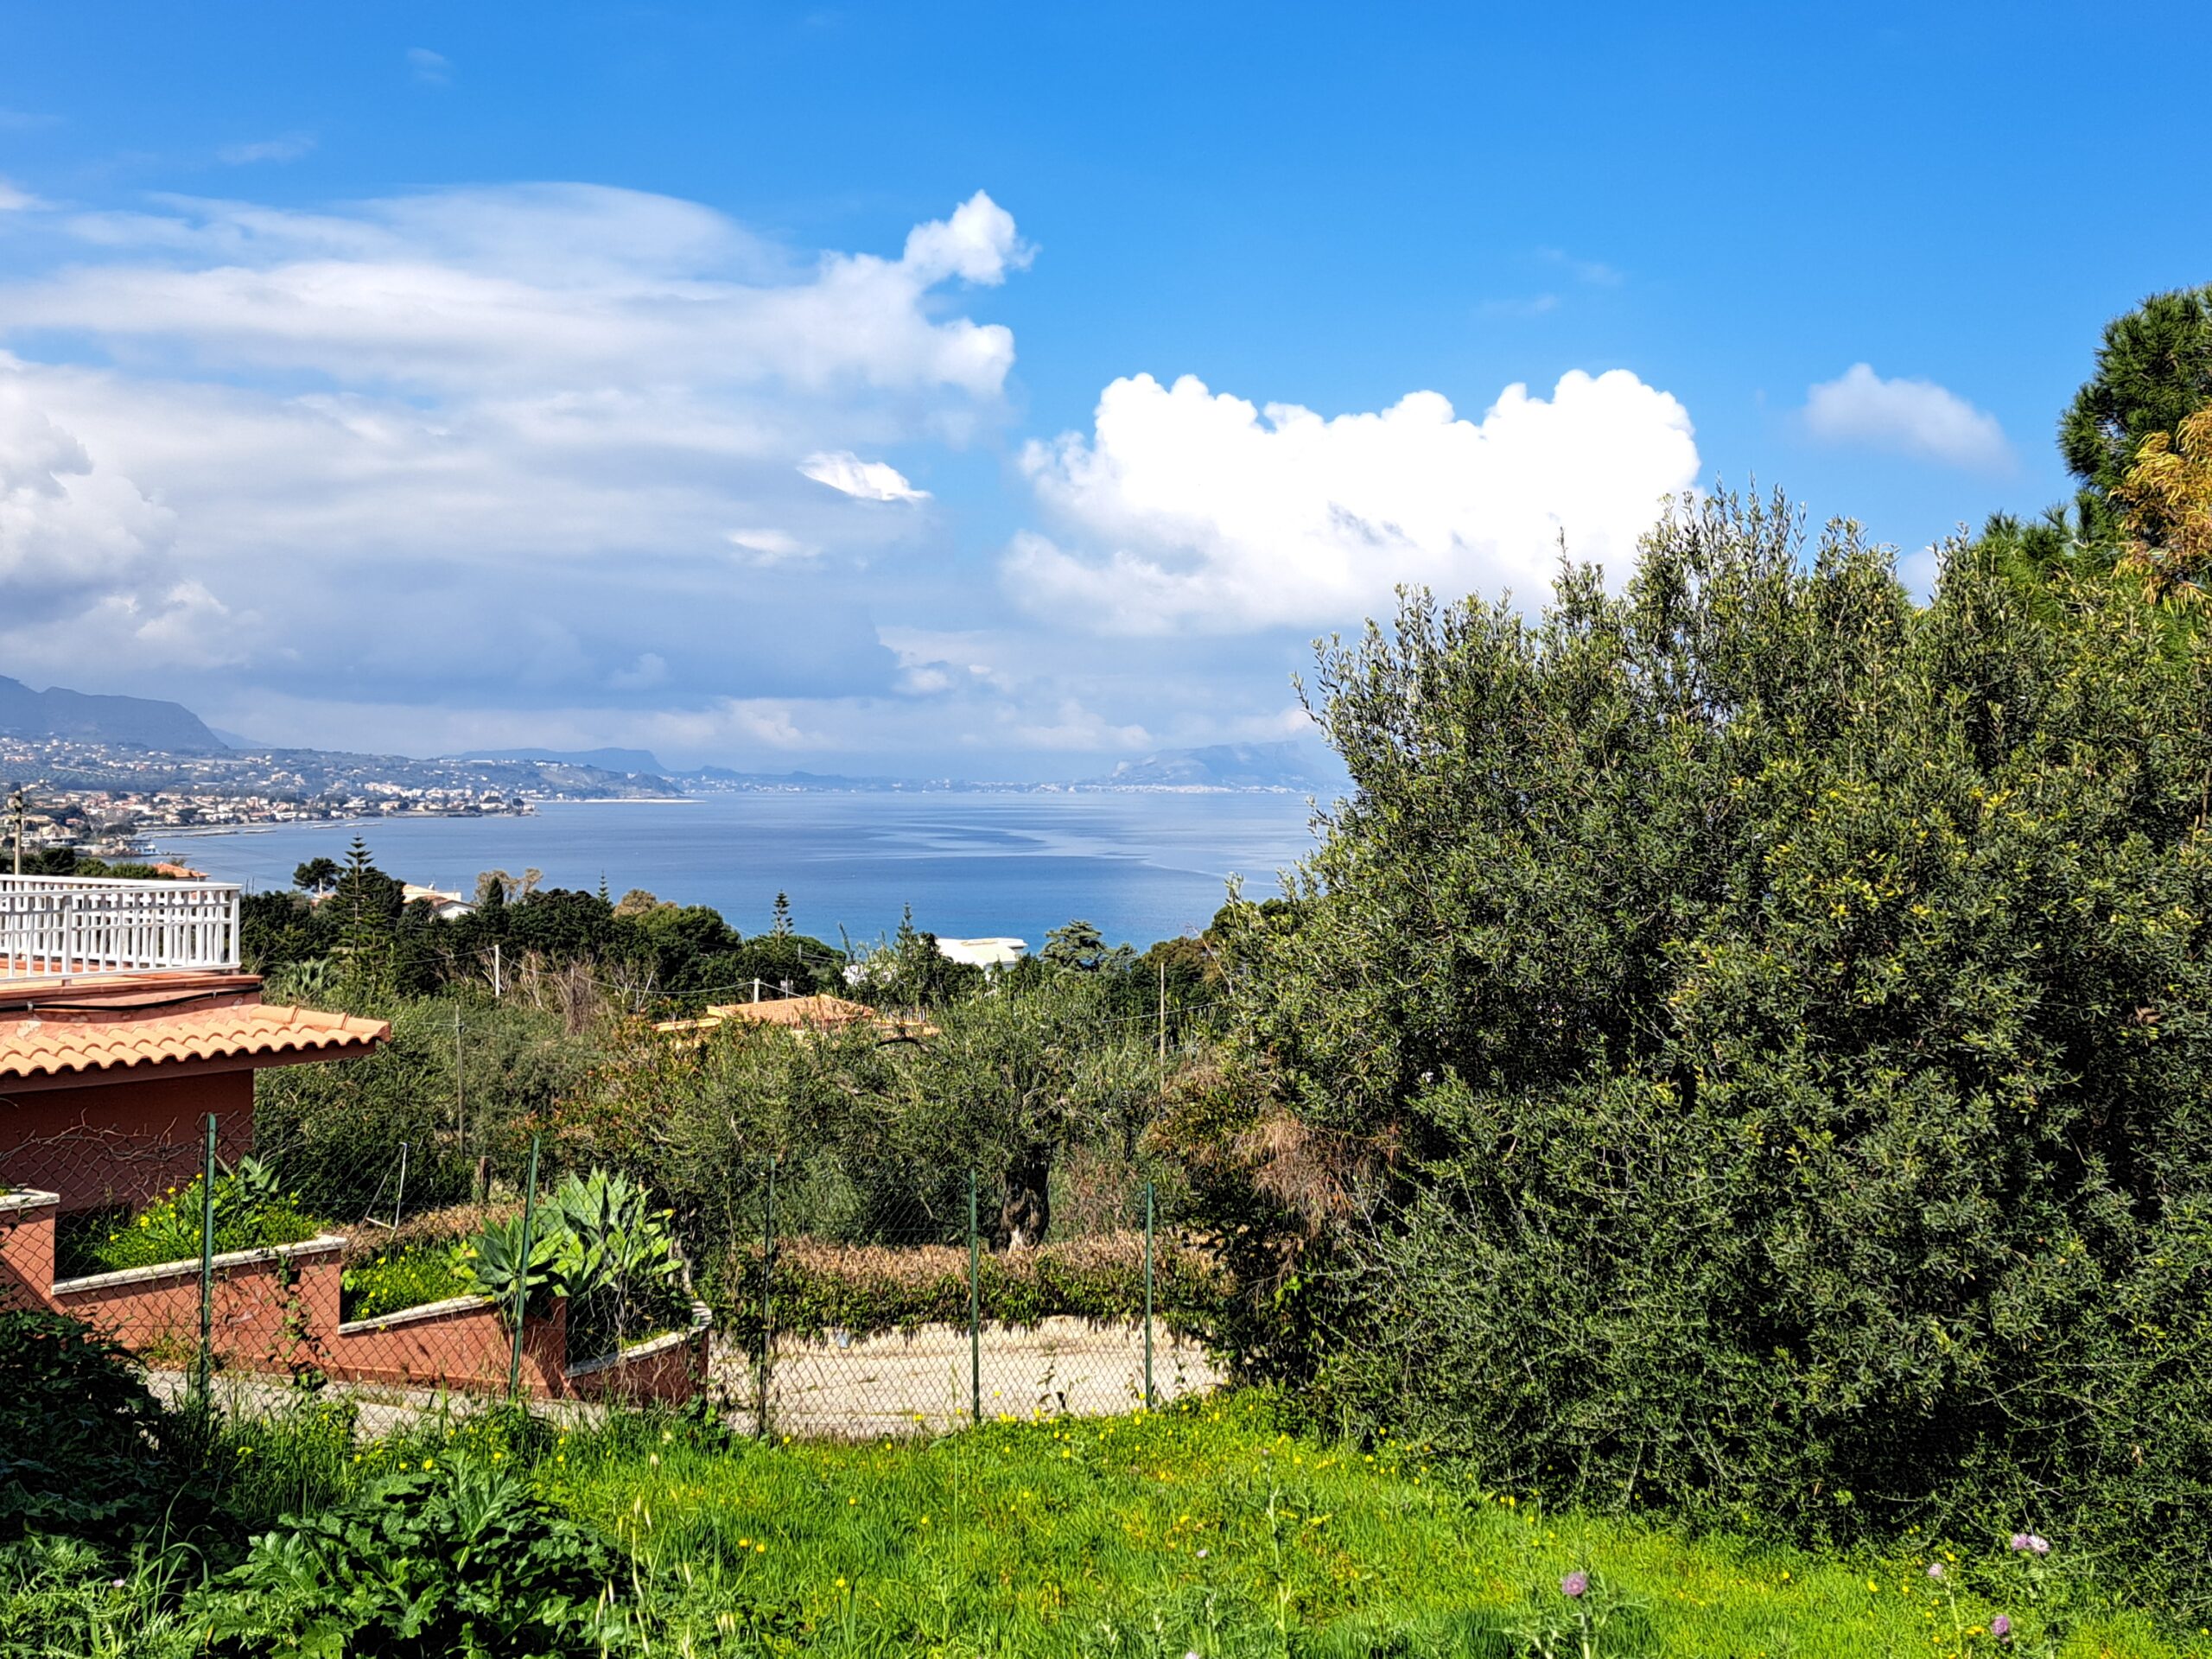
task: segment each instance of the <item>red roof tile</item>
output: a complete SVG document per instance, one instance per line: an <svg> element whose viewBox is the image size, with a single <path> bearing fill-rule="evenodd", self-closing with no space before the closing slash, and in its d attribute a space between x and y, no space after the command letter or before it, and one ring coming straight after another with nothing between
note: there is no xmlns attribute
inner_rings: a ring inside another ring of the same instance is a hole
<svg viewBox="0 0 2212 1659"><path fill-rule="evenodd" d="M46 1020L36 1018L0 1020L0 1077L99 1071L181 1063L323 1052L332 1059L366 1052L391 1035L386 1023L314 1010L244 1003L133 1020Z"/></svg>

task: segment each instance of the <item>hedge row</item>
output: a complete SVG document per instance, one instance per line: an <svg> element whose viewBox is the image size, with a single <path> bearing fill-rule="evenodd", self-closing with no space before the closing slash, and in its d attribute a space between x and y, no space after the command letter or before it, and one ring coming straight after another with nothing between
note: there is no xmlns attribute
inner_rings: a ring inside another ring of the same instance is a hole
<svg viewBox="0 0 2212 1659"><path fill-rule="evenodd" d="M853 1246L801 1238L778 1243L768 1292L776 1332L812 1338L838 1330L861 1338L938 1324L965 1325L970 1313L969 1253L958 1246ZM980 1256L976 1280L983 1320L1008 1326L1033 1326L1051 1317L1071 1317L1103 1323L1141 1319L1145 1304L1143 1234L1124 1232ZM1184 1242L1158 1237L1154 1247L1154 1314L1169 1331L1203 1337L1211 1330L1227 1287L1214 1258ZM762 1251L755 1247L731 1254L707 1291L721 1331L749 1344L760 1339L763 1314Z"/></svg>

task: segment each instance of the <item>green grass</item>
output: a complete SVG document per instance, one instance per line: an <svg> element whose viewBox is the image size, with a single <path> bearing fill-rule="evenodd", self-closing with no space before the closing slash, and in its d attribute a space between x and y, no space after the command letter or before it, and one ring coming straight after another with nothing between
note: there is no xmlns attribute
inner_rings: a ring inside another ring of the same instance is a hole
<svg viewBox="0 0 2212 1659"><path fill-rule="evenodd" d="M2076 1659L2161 1659L2212 1655L2212 1640L2164 1630L2146 1610L2114 1607L2056 1551L2059 1576L2039 1605L1999 1537L1862 1557L1815 1554L1725 1536L1691 1537L1656 1522L1550 1513L1512 1496L1474 1491L1412 1449L1332 1443L1285 1432L1268 1396L1245 1394L1120 1419L998 1424L939 1440L855 1445L760 1443L683 1420L634 1417L574 1430L496 1414L426 1426L404 1439L357 1446L342 1403L311 1401L282 1421L227 1431L220 1502L243 1527L263 1528L281 1510L319 1507L377 1474L477 1462L521 1469L558 1505L614 1537L629 1561L608 1595L632 1640L615 1650L677 1654L1055 1656L1085 1659L1594 1655L1723 1659L2058 1652ZM156 1562L115 1589L81 1563L17 1548L1 1552L0 1652L178 1654L196 1650L153 1580ZM1573 1570L1591 1573L1611 1620L1586 1651L1559 1584ZM2000 1648L1988 1630L1999 1610L2015 1620L2014 1641Z"/></svg>
<svg viewBox="0 0 2212 1659"><path fill-rule="evenodd" d="M347 1320L367 1319L472 1294L474 1282L454 1267L451 1245L426 1244L378 1256L359 1265L347 1267L344 1271L342 1317Z"/></svg>
<svg viewBox="0 0 2212 1659"><path fill-rule="evenodd" d="M799 1633L809 1652L1020 1655L1505 1654L1529 1651L1524 1629L1567 1614L1561 1576L1586 1569L1618 1611L1597 1651L1671 1656L1994 1653L1990 1616L2008 1611L2019 1652L2046 1634L2046 1612L2024 1599L1999 1538L1884 1560L1822 1558L1727 1538L1694 1540L1661 1526L1566 1515L1463 1488L1412 1452L1325 1444L1281 1432L1262 1398L1247 1396L1153 1415L1079 1422L1003 1424L929 1444L702 1446L673 1427L571 1435L542 1457L539 1477L563 1505L612 1530L633 1549L645 1580L679 1588L666 1637L708 1640L718 1624ZM2212 1647L2176 1648L2142 1612L2096 1607L2086 1586L2061 1611L2079 1619L2063 1653L2143 1659ZM1956 1602L1925 1570L1942 1560Z"/></svg>

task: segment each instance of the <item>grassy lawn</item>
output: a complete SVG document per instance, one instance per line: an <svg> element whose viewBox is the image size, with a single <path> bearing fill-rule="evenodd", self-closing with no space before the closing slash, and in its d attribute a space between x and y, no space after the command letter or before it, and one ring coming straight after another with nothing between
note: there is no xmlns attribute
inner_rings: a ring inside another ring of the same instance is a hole
<svg viewBox="0 0 2212 1659"><path fill-rule="evenodd" d="M664 1638L709 1651L742 1630L795 1652L942 1655L1516 1654L1532 1651L1584 1652L1560 1580L1581 1570L1595 1581L1580 1605L1611 1617L1591 1651L1704 1656L2037 1652L2050 1626L2024 1592L2025 1568L1995 1538L1886 1560L1842 1560L1563 1514L1462 1488L1411 1452L1320 1444L1277 1431L1264 1401L1249 1395L1143 1417L994 1427L931 1443L707 1446L669 1427L572 1435L541 1454L540 1479L563 1505L616 1533L634 1552L643 1580L677 1591ZM2212 1643L2173 1644L2141 1613L2104 1608L2082 1586L2072 1592L2065 1655L2149 1656L2212 1650ZM1990 1634L1999 1611L2014 1624L2009 1644Z"/></svg>
<svg viewBox="0 0 2212 1659"><path fill-rule="evenodd" d="M2126 1659L2212 1654L2212 1637L2164 1630L2144 1611L2113 1606L2056 1546L2040 1595L2001 1538L1937 1544L1881 1558L1823 1556L1725 1537L1690 1538L1658 1524L1545 1512L1525 1500L1471 1491L1412 1450L1328 1443L1282 1433L1266 1396L1244 1394L1118 1419L999 1424L938 1440L857 1445L760 1443L681 1421L641 1417L570 1432L493 1414L363 1446L342 1403L310 1404L288 1421L227 1430L219 1503L241 1522L266 1527L282 1510L319 1510L400 1471L427 1505L442 1483L465 1495L476 1471L512 1476L616 1541L615 1554L583 1593L601 1606L600 1633L575 1651L683 1655L1065 1656L1070 1659L1496 1656L1497 1659L1662 1656L1715 1659L2008 1653ZM83 1545L0 1551L0 1654L191 1656L205 1654L214 1618L190 1588L203 1574L192 1548L150 1560L113 1584ZM325 1651L256 1640L217 1642L224 1654ZM503 1574L514 1561L498 1548L472 1570ZM1579 1602L1561 1593L1568 1574L1589 1575ZM379 1651L347 1638L332 1654Z"/></svg>

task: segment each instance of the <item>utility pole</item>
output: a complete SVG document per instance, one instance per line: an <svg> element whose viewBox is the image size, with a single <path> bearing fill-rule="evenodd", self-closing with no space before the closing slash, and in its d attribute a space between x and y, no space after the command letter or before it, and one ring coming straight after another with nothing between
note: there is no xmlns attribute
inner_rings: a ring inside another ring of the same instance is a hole
<svg viewBox="0 0 2212 1659"><path fill-rule="evenodd" d="M1165 964L1164 957L1159 965L1159 1009L1158 1041L1160 1063L1164 1068L1166 1058L1166 1001L1165 995Z"/></svg>
<svg viewBox="0 0 2212 1659"><path fill-rule="evenodd" d="M19 878L22 873L22 862L28 804L28 791L19 786L12 794L9 809L14 818L14 854L13 874Z"/></svg>

